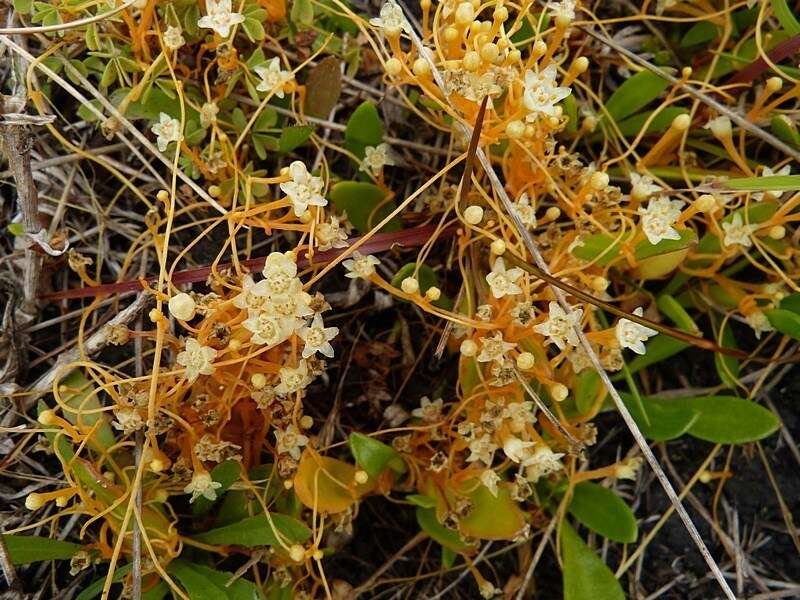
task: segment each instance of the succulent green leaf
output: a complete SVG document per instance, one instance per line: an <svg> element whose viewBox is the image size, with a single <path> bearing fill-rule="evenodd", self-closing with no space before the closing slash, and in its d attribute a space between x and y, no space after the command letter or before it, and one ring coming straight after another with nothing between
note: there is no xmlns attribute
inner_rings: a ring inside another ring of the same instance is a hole
<svg viewBox="0 0 800 600"><path fill-rule="evenodd" d="M354 432L350 434L348 441L351 452L356 461L371 477L376 478L380 476L387 467L398 473L403 473L407 471L407 467L400 454L390 446L363 434Z"/></svg>
<svg viewBox="0 0 800 600"><path fill-rule="evenodd" d="M69 559L82 549L81 545L64 541L43 537L24 535L12 535L4 534L2 538L13 564L20 565L40 561Z"/></svg>
<svg viewBox="0 0 800 600"><path fill-rule="evenodd" d="M394 201L385 201L386 196L384 191L376 185L367 182L343 181L334 185L329 194L331 200L338 210L346 212L353 225L362 233L366 233L379 223L397 207ZM386 232L397 231L402 228L400 221L396 216L380 230Z"/></svg>
<svg viewBox="0 0 800 600"><path fill-rule="evenodd" d="M637 539L638 531L636 520L630 508L614 491L595 483L586 481L579 483L574 487L571 501L568 510L578 521L593 531L611 540L623 543L632 543Z"/></svg>
<svg viewBox="0 0 800 600"><path fill-rule="evenodd" d="M560 537L563 566L563 593L564 600L624 600L625 596L619 583L611 571L565 520L561 525Z"/></svg>

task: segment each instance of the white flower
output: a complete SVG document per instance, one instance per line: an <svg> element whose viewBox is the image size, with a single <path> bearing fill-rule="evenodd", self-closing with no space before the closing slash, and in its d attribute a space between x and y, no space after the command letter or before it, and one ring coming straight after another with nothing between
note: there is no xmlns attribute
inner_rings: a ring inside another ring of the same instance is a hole
<svg viewBox="0 0 800 600"><path fill-rule="evenodd" d="M791 174L791 169L790 165L786 165L775 173L770 167L764 166L760 177L783 176L787 176ZM767 190L767 191L751 194L754 201L759 201L765 198L772 199L776 199L783 195L783 190Z"/></svg>
<svg viewBox="0 0 800 600"><path fill-rule="evenodd" d="M533 403L529 401L523 402L513 402L508 404L503 411L502 416L509 420L509 427L512 432L519 433L523 431L527 424L533 424L535 421L535 415L533 411Z"/></svg>
<svg viewBox="0 0 800 600"><path fill-rule="evenodd" d="M157 136L157 147L162 152L166 151L170 142L176 142L182 139L180 122L167 114L162 112L159 117L159 122L153 125L151 129L153 133Z"/></svg>
<svg viewBox="0 0 800 600"><path fill-rule="evenodd" d="M317 226L315 234L318 245L318 249L322 251L334 248L343 248L349 246L346 242L348 237L345 228L341 226L339 218L331 214L329 222L325 222L321 223Z"/></svg>
<svg viewBox="0 0 800 600"><path fill-rule="evenodd" d="M198 471L194 473L191 482L183 489L184 493L191 493L190 504L201 496L210 501L214 501L217 497L216 490L223 485L219 482L215 482L207 471Z"/></svg>
<svg viewBox="0 0 800 600"><path fill-rule="evenodd" d="M762 311L758 310L745 316L746 323L752 328L757 339L760 339L762 334L766 332L774 331L774 328L766 316Z"/></svg>
<svg viewBox="0 0 800 600"><path fill-rule="evenodd" d="M560 459L565 455L562 453L555 453L548 447L543 445L539 445L533 453L527 460L524 466L526 467L526 478L530 481L535 483L540 478L554 472L561 470L563 465Z"/></svg>
<svg viewBox="0 0 800 600"><path fill-rule="evenodd" d="M385 165L395 165L394 161L391 156L389 144L382 143L376 146L367 146L365 149L365 156L359 169L368 172L375 176L379 175Z"/></svg>
<svg viewBox="0 0 800 600"><path fill-rule="evenodd" d="M639 199L644 199L662 190L662 187L653 183L653 179L648 175L641 175L635 172L630 172L630 179L632 186L631 195Z"/></svg>
<svg viewBox="0 0 800 600"><path fill-rule="evenodd" d="M297 272L297 267L294 259L286 254L278 252L271 252L267 258L262 273L264 277L263 281L265 290L269 296L287 293L292 288Z"/></svg>
<svg viewBox="0 0 800 600"><path fill-rule="evenodd" d="M642 228L649 242L654 245L665 239L670 240L680 240L680 233L673 226L679 217L684 203L677 200L672 200L667 197L661 196L649 201L646 208L639 207L637 212L641 217Z"/></svg>
<svg viewBox="0 0 800 600"><path fill-rule="evenodd" d="M575 19L575 14L576 0L562 0L559 2L547 2L546 8L551 9L551 15L554 19L560 17L571 21Z"/></svg>
<svg viewBox="0 0 800 600"><path fill-rule="evenodd" d="M291 329L285 327L280 317L261 311L251 310L248 317L242 324L243 327L252 333L251 341L256 344L262 344L268 346L274 346L286 340L291 334Z"/></svg>
<svg viewBox="0 0 800 600"><path fill-rule="evenodd" d="M467 462L471 462L480 461L487 465L491 465L494 454L498 447L492 440L490 435L484 433L479 437L474 438L469 444L470 455L466 458Z"/></svg>
<svg viewBox="0 0 800 600"><path fill-rule="evenodd" d="M284 85L294 79L293 73L287 71L281 70L281 63L279 57L274 57L266 65L261 65L254 68L254 71L258 74L260 81L256 88L259 92L273 92L279 99L284 97Z"/></svg>
<svg viewBox="0 0 800 600"><path fill-rule="evenodd" d="M213 348L201 345L195 338L186 338L184 350L177 355L176 362L185 367L185 376L189 382L193 382L200 375L211 375L214 371L213 359L216 357L217 351Z"/></svg>
<svg viewBox="0 0 800 600"><path fill-rule="evenodd" d="M411 414L427 423L434 423L440 420L443 406L443 401L440 397L432 402L427 396L420 397L420 407L413 410Z"/></svg>
<svg viewBox="0 0 800 600"><path fill-rule="evenodd" d="M578 346L578 338L575 328L581 326L580 322L583 314L583 309L571 307L568 315L556 301L549 302L549 312L548 317L544 322L539 324L534 327L534 331L538 332L546 337L548 342L556 345L561 350L565 349L567 345L574 346Z"/></svg>
<svg viewBox="0 0 800 600"><path fill-rule="evenodd" d="M615 328L615 335L618 342L622 348L627 348L640 355L644 355L646 350L643 342L658 333L657 331L624 318L620 318ZM637 316L643 316L643 307L639 307L634 310L633 314Z"/></svg>
<svg viewBox="0 0 800 600"><path fill-rule="evenodd" d="M309 174L305 164L300 161L295 161L290 164L289 169L291 180L280 184L280 188L289 198L292 203L295 215L299 217L305 213L309 206L327 206L327 201L321 194L323 187L323 182L321 178Z"/></svg>
<svg viewBox="0 0 800 600"><path fill-rule="evenodd" d="M301 455L301 447L307 445L309 438L299 432L293 424L289 424L285 430L276 429L274 433L277 441L276 450L279 454L289 454L294 460L299 460Z"/></svg>
<svg viewBox="0 0 800 600"><path fill-rule="evenodd" d="M241 14L232 12L232 0L206 0L207 15L202 17L198 21L198 26L202 28L208 28L213 30L223 38L228 38L231 28L235 25L244 22L245 18Z"/></svg>
<svg viewBox="0 0 800 600"><path fill-rule="evenodd" d="M308 371L308 366L305 360L301 360L296 367L281 367L279 371L280 382L275 388L276 393L282 395L288 395L299 391L305 388L311 382L311 377Z"/></svg>
<svg viewBox="0 0 800 600"><path fill-rule="evenodd" d="M481 482L489 491L494 497L497 497L497 483L501 480L497 473L491 469L485 469L481 474L479 478Z"/></svg>
<svg viewBox="0 0 800 600"><path fill-rule="evenodd" d="M515 204L515 207L522 223L530 228L535 228L537 225L536 212L535 207L531 205L529 197L527 193L522 193Z"/></svg>
<svg viewBox="0 0 800 600"><path fill-rule="evenodd" d="M370 24L383 29L387 35L394 36L399 35L403 30L408 31L409 26L402 9L395 1L389 0L382 5L379 17L370 19Z"/></svg>
<svg viewBox="0 0 800 600"><path fill-rule="evenodd" d="M481 350L475 359L479 362L502 361L505 357L506 352L516 347L516 344L504 341L502 333L498 331L491 337L485 337L479 338L481 345Z"/></svg>
<svg viewBox="0 0 800 600"><path fill-rule="evenodd" d="M367 280L375 273L375 266L380 263L379 259L371 255L361 255L358 251L354 251L351 259L345 260L342 264L348 271L345 276L352 279L359 278Z"/></svg>
<svg viewBox="0 0 800 600"><path fill-rule="evenodd" d="M728 246L739 245L743 247L748 248L752 246L751 234L758 229L758 225L748 224L744 224L741 213L735 213L730 223L723 222L722 225L724 232L723 245Z"/></svg>
<svg viewBox="0 0 800 600"><path fill-rule="evenodd" d="M219 112L219 108L217 104L213 102L207 102L202 105L200 112L200 123L203 128L207 128L217 121L217 116Z"/></svg>
<svg viewBox="0 0 800 600"><path fill-rule="evenodd" d="M522 289L515 283L524 273L522 269L517 266L507 270L504 261L503 257L498 257L495 261L491 272L486 275L486 281L490 286L493 297L498 299L508 295L514 295L522 293Z"/></svg>
<svg viewBox="0 0 800 600"><path fill-rule="evenodd" d="M265 305L265 311L269 314L277 317L281 319L284 327L292 331L295 331L304 325L304 319L313 315L314 311L310 306L312 298L307 292L303 291L301 281L295 277L286 293L273 295Z"/></svg>
<svg viewBox="0 0 800 600"><path fill-rule="evenodd" d="M639 457L633 457L617 464L615 470L615 475L616 479L620 479L635 480L643 462L643 459Z"/></svg>
<svg viewBox="0 0 800 600"><path fill-rule="evenodd" d="M531 113L529 117L535 118L539 113L548 116L556 116L556 104L571 94L571 89L567 87L559 87L556 83L557 70L555 64L551 64L538 73L531 70L526 71L523 100L526 109Z"/></svg>
<svg viewBox="0 0 800 600"><path fill-rule="evenodd" d="M116 420L112 422L113 427L118 430L123 431L125 434L134 432L142 428L145 424L145 422L138 410L134 408L120 408L122 409L115 410L114 413Z"/></svg>
<svg viewBox="0 0 800 600"><path fill-rule="evenodd" d="M316 312L310 326L306 325L299 330L298 334L304 343L302 357L307 358L318 352L329 358L334 357L334 352L333 348L329 342L338 334L339 330L337 327L324 327L324 323L321 315Z"/></svg>
<svg viewBox="0 0 800 600"><path fill-rule="evenodd" d="M182 35L182 31L181 27L169 26L164 34L163 39L167 48L171 50L177 50L185 44L185 41Z"/></svg>
<svg viewBox="0 0 800 600"><path fill-rule="evenodd" d="M251 275L244 275L242 292L233 298L233 302L234 306L241 309L260 310L264 305L269 295L270 291L269 285L265 280L255 283Z"/></svg>
<svg viewBox="0 0 800 600"><path fill-rule="evenodd" d="M508 436L503 442L503 451L509 459L516 463L526 463L532 454L531 448L536 444L531 441L524 441L514 436Z"/></svg>

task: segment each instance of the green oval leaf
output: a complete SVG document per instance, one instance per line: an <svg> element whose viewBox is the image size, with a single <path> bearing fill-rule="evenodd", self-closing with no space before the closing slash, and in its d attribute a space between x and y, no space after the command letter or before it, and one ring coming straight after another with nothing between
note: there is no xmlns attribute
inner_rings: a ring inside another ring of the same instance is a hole
<svg viewBox="0 0 800 600"><path fill-rule="evenodd" d="M371 477L376 478L380 476L387 467L398 473L403 473L407 471L407 467L400 454L391 447L375 439L360 433L351 433L348 439L351 452L356 461Z"/></svg>
<svg viewBox="0 0 800 600"><path fill-rule="evenodd" d="M434 541L458 553L471 551L474 547L468 544L462 540L458 533L443 526L437 519L435 509L418 507L416 510L416 516L418 523L423 531L429 535Z"/></svg>
<svg viewBox="0 0 800 600"><path fill-rule="evenodd" d="M688 113L685 109L671 106L660 110L656 116L651 120L644 133L651 133L660 132L666 130L677 116ZM654 111L646 111L632 116L618 123L618 128L624 137L635 137L641 132L645 124Z"/></svg>
<svg viewBox="0 0 800 600"><path fill-rule="evenodd" d="M561 526L560 539L563 564L563 586L564 600L624 600L625 596L623 590L612 572L566 521L562 521Z"/></svg>
<svg viewBox="0 0 800 600"><path fill-rule="evenodd" d="M382 122L375 105L369 101L365 101L353 112L347 123L345 131L345 147L359 158L363 158L366 146L376 146L382 142L384 133Z"/></svg>
<svg viewBox="0 0 800 600"><path fill-rule="evenodd" d="M2 537L13 564L18 565L40 561L69 559L82 549L82 545L43 537L23 535L12 535L4 534Z"/></svg>
<svg viewBox="0 0 800 600"><path fill-rule="evenodd" d="M619 121L635 113L654 100L666 90L669 84L666 80L648 71L641 71L628 79L609 97L605 104L609 117L615 121Z"/></svg>
<svg viewBox="0 0 800 600"><path fill-rule="evenodd" d="M361 233L365 233L380 222L396 208L394 201L384 202L386 193L377 186L370 183L353 181L343 181L334 185L329 194L330 199L339 211L346 212L351 222ZM386 224L380 231L384 232L399 231L402 227L399 219L395 217Z"/></svg>
<svg viewBox="0 0 800 600"><path fill-rule="evenodd" d="M689 433L693 436L706 441L725 444L744 443L760 440L774 433L780 425L778 418L769 410L754 402L733 396L710 396L706 397L687 398L669 401L695 409L698 413L698 417L689 429Z"/></svg>
<svg viewBox="0 0 800 600"><path fill-rule="evenodd" d="M248 547L274 545L278 544L276 531L290 543L300 543L306 541L311 535L310 531L300 520L278 513L270 513L269 519L263 514L250 517L238 522L195 535L193 538L204 543L222 545L232 545Z"/></svg>
<svg viewBox="0 0 800 600"><path fill-rule="evenodd" d="M614 491L592 482L581 482L574 486L572 498L568 510L578 521L590 529L611 540L623 543L632 543L638 538L638 529L636 520L630 508Z"/></svg>
<svg viewBox="0 0 800 600"><path fill-rule="evenodd" d="M282 130L278 142L278 148L280 153L287 153L292 151L306 142L314 131L312 126L299 125L286 127Z"/></svg>
<svg viewBox="0 0 800 600"><path fill-rule="evenodd" d="M75 600L92 600L101 594L105 585L106 575L93 582L79 593L75 598ZM121 566L117 567L111 580L118 583L132 568L131 564Z"/></svg>
<svg viewBox="0 0 800 600"><path fill-rule="evenodd" d="M517 502L512 499L508 489L498 487L496 497L484 485L480 485L468 496L473 507L468 514L459 520L459 528L464 534L474 538L496 540L509 540L514 538L524 526L524 518Z"/></svg>
<svg viewBox="0 0 800 600"><path fill-rule="evenodd" d="M770 323L777 331L796 339L800 339L800 314L793 311L782 309L774 309L763 312Z"/></svg>

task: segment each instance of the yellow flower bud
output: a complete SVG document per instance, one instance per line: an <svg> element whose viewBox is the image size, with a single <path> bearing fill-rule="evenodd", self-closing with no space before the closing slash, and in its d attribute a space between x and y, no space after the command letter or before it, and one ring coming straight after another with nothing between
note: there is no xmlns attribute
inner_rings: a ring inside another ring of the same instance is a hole
<svg viewBox="0 0 800 600"><path fill-rule="evenodd" d="M369 476L367 472L362 470L357 470L354 475L354 479L357 484L362 485L367 483L369 479Z"/></svg>
<svg viewBox="0 0 800 600"><path fill-rule="evenodd" d="M477 355L478 348L477 344L471 339L467 339L462 342L460 346L460 352L463 356L470 357Z"/></svg>
<svg viewBox="0 0 800 600"><path fill-rule="evenodd" d="M469 51L465 53L462 63L465 69L469 71L474 71L478 69L480 65L480 57L477 52L473 51Z"/></svg>
<svg viewBox="0 0 800 600"><path fill-rule="evenodd" d="M170 298L168 305L169 311L175 318L184 321L188 321L195 317L196 304L193 298L187 293L181 292Z"/></svg>
<svg viewBox="0 0 800 600"><path fill-rule="evenodd" d="M529 370L533 368L535 363L535 358L533 354L529 352L522 352L517 356L516 361L517 367L521 370L525 371Z"/></svg>
<svg viewBox="0 0 800 600"><path fill-rule="evenodd" d="M506 250L506 244L504 240L500 239L496 239L491 243L490 247L491 253L498 256L504 254Z"/></svg>
<svg viewBox="0 0 800 600"><path fill-rule="evenodd" d="M463 27L470 25L473 22L475 14L475 10L470 2L463 2L458 5L455 14L455 22L459 25Z"/></svg>
<svg viewBox="0 0 800 600"><path fill-rule="evenodd" d="M434 302L440 299L441 295L441 291L437 286L432 286L426 290L425 295L426 299L430 301Z"/></svg>
<svg viewBox="0 0 800 600"><path fill-rule="evenodd" d="M422 58L417 58L413 64L413 71L416 76L420 77L424 77L430 73L430 66L426 60Z"/></svg>
<svg viewBox="0 0 800 600"><path fill-rule="evenodd" d="M709 212L715 209L717 205L716 199L710 194L702 194L695 202L695 206L699 212Z"/></svg>
<svg viewBox="0 0 800 600"><path fill-rule="evenodd" d="M464 219L467 224L472 225L477 225L483 220L484 212L483 208L479 206L475 205L471 205L466 208L464 212Z"/></svg>
<svg viewBox="0 0 800 600"><path fill-rule="evenodd" d="M303 546L299 544L293 544L289 549L289 556L292 561L296 562L300 562L304 560L305 556L305 550Z"/></svg>
<svg viewBox="0 0 800 600"><path fill-rule="evenodd" d="M250 381L254 388L258 390L262 389L266 386L267 382L266 376L260 373L256 373L251 376Z"/></svg>
<svg viewBox="0 0 800 600"><path fill-rule="evenodd" d="M402 70L402 63L399 59L392 57L386 61L385 66L385 70L387 74L394 77L400 74Z"/></svg>
<svg viewBox="0 0 800 600"><path fill-rule="evenodd" d="M419 283L416 278L412 277L407 277L402 280L401 284L401 288L404 293L411 295L418 293L419 289Z"/></svg>
<svg viewBox="0 0 800 600"><path fill-rule="evenodd" d="M506 133L510 139L519 139L524 135L525 131L525 123L519 120L513 120L508 123L506 127Z"/></svg>

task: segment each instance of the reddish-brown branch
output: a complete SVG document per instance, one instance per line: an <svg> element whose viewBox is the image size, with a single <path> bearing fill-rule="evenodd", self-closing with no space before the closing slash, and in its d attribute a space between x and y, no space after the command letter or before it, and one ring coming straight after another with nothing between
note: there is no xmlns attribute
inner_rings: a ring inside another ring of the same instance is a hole
<svg viewBox="0 0 800 600"><path fill-rule="evenodd" d="M755 60L728 79L726 85L752 82L758 77L770 68L769 64L761 57ZM779 44L766 54L773 63L778 63L796 53L800 48L800 35L791 38Z"/></svg>
<svg viewBox="0 0 800 600"><path fill-rule="evenodd" d="M374 235L358 249L364 254L372 254L388 250L395 246L406 247L420 246L430 239L436 232L436 225L426 225L396 232L380 233ZM92 287L74 288L41 296L49 300L85 298L143 290L142 280L128 280ZM211 267L205 266L174 272L171 282L175 285L206 281L211 272ZM313 265L303 256L299 257L298 265L301 269L310 266L323 266L347 250L347 248L329 250L317 253L313 258ZM267 257L259 257L241 261L241 265L253 271L261 270ZM448 238L455 234L456 226L450 225L437 233L437 238ZM232 267L231 263L225 263L216 266L217 271ZM152 283L157 281L157 276L152 276L143 281ZM351 238L348 243L354 244L359 238Z"/></svg>

